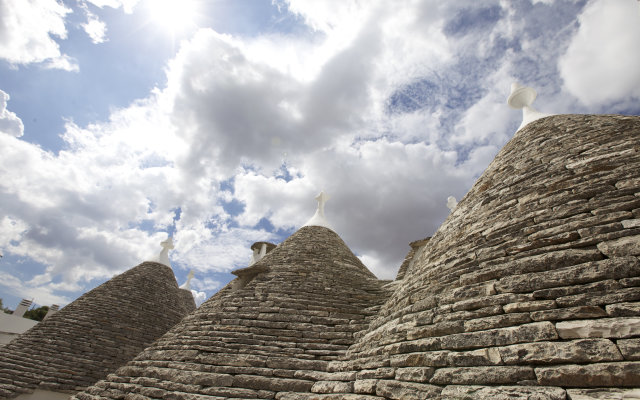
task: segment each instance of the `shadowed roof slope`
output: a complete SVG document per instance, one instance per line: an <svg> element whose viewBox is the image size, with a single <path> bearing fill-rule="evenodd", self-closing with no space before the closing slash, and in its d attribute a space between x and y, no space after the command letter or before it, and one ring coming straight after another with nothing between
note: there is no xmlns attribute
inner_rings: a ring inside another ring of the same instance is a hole
<svg viewBox="0 0 640 400"><path fill-rule="evenodd" d="M326 369L329 362L344 354L353 340L354 333L365 328L369 319L388 296L381 284L349 249L334 231L321 226L307 226L302 228L253 265L238 272L238 277L133 360L107 379L76 395L76 399L120 398L128 393L155 398L234 398L269 399L283 391L308 391L317 379L327 378Z"/></svg>
<svg viewBox="0 0 640 400"><path fill-rule="evenodd" d="M0 352L0 398L9 398L38 389L72 393L91 385L131 359L144 348L178 322L189 312L195 309L194 297L185 295L186 291L179 289L171 268L155 262L145 262L115 277L87 293L6 345Z"/></svg>

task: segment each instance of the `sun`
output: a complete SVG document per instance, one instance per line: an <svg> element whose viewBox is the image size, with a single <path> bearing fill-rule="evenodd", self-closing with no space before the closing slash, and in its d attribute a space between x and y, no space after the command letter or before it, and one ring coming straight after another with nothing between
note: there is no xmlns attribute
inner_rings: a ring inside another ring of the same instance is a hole
<svg viewBox="0 0 640 400"><path fill-rule="evenodd" d="M166 31L173 34L184 32L197 27L198 5L196 0L146 0L145 6L148 17L153 24Z"/></svg>

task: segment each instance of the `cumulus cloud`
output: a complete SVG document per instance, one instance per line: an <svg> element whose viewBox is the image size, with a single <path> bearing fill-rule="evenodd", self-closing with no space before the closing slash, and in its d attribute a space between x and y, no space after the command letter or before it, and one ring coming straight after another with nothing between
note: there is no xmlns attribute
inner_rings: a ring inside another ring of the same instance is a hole
<svg viewBox="0 0 640 400"><path fill-rule="evenodd" d="M61 52L58 44L54 38L65 39L67 35L65 24L65 16L72 11L56 0L43 0L38 2L17 0L5 0L0 5L0 35L3 39L0 43L0 57L13 65L22 65L32 63L47 62L47 67L73 71L77 70L77 66L73 60Z"/></svg>
<svg viewBox="0 0 640 400"><path fill-rule="evenodd" d="M207 300L208 297L206 293L194 290L191 290L192 295L196 304L196 307L199 307L203 302Z"/></svg>
<svg viewBox="0 0 640 400"><path fill-rule="evenodd" d="M97 17L94 13L90 11L86 4L83 4L83 9L84 9L87 20L86 22L81 24L81 26L90 38L94 44L102 43L106 41L106 35L107 29L106 24Z"/></svg>
<svg viewBox="0 0 640 400"><path fill-rule="evenodd" d="M640 25L640 6L636 0L617 0L613 1L597 0L589 3L578 19L580 26L565 54L559 59L559 66L566 89L587 106L600 106L609 102L629 100L632 96L637 101L640 97Z"/></svg>
<svg viewBox="0 0 640 400"><path fill-rule="evenodd" d="M69 120L62 135L65 146L57 155L9 135L1 135L0 197L8 233L0 238L0 244L8 254L28 257L46 266L29 284L60 294L62 280L68 289L105 279L157 253L167 230L176 231L172 262L176 267L197 270L192 285L197 299L218 289L222 283L212 275L248 265L252 241L277 241L309 219L315 210L314 196L322 189L332 195L326 209L327 218L354 252L381 278L393 278L411 242L433 234L447 215L446 197L461 198L519 124L520 114L504 104L513 79L538 88L540 95L556 105L571 104L557 77L558 56L566 52L576 30L574 21L581 5L516 2L467 1L453 4L439 1L400 2L291 2L283 3L309 25L310 33L294 37L285 33L240 38L203 28L185 43L166 67L167 83L126 107L113 110L108 120L80 127ZM135 2L91 0L96 7L133 7ZM460 24L471 17L473 25Z"/></svg>
<svg viewBox="0 0 640 400"><path fill-rule="evenodd" d="M141 0L86 0L86 2L90 3L100 8L106 7L110 7L116 9L122 7L125 13L132 13L134 8Z"/></svg>
<svg viewBox="0 0 640 400"><path fill-rule="evenodd" d="M1 90L0 91L0 132L16 137L21 137L24 132L24 126L21 119L17 117L17 115L7 109L7 104L10 98L8 94Z"/></svg>

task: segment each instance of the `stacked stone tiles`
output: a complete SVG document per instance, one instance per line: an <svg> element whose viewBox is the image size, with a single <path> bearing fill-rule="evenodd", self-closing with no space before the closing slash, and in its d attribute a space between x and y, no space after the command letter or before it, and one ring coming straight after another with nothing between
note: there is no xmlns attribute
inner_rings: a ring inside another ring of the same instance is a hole
<svg viewBox="0 0 640 400"><path fill-rule="evenodd" d="M582 399L619 399L625 396L640 396L640 254L640 117L563 115L540 119L521 129L503 149L410 266L403 281L376 318L341 361L332 362L328 369L344 378L321 381L312 387L312 394L292 393L279 399Z"/></svg>
<svg viewBox="0 0 640 400"><path fill-rule="evenodd" d="M335 232L321 226L305 226L253 265L241 271L242 286L233 281L128 364L84 392L76 395L75 399L179 399L271 399L283 392L309 392L316 381L343 377L342 373L334 374L326 372L329 362L343 356L354 340L354 333L363 330L389 295L384 286L352 253Z"/></svg>
<svg viewBox="0 0 640 400"><path fill-rule="evenodd" d="M36 389L60 392L73 393L86 388L130 360L152 342L166 332L187 314L195 309L193 297L184 290L179 289L171 268L155 262L145 262L114 278L87 293L6 345L0 353L0 398L11 398L23 393L30 393Z"/></svg>

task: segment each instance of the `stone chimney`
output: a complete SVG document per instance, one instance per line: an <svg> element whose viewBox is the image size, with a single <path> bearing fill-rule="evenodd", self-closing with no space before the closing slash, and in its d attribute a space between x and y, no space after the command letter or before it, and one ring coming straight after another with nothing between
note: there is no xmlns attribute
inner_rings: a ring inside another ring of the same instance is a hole
<svg viewBox="0 0 640 400"><path fill-rule="evenodd" d="M34 300L22 299L15 311L14 310L13 315L20 317L23 317L25 313L29 308Z"/></svg>
<svg viewBox="0 0 640 400"><path fill-rule="evenodd" d="M59 309L59 305L55 304L53 304L48 310L46 316L45 314L44 320L48 319L51 316L56 313Z"/></svg>
<svg viewBox="0 0 640 400"><path fill-rule="evenodd" d="M275 244L268 242L256 242L250 247L253 251L252 257L249 265L252 265L261 259L269 252L277 246Z"/></svg>

